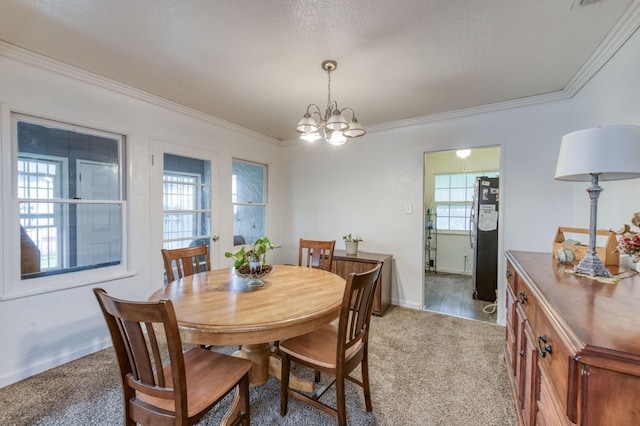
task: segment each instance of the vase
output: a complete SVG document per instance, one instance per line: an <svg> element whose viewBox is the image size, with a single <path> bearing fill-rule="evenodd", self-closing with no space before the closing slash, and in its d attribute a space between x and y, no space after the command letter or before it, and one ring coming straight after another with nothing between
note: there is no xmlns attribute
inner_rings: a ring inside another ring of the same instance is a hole
<svg viewBox="0 0 640 426"><path fill-rule="evenodd" d="M348 255L356 255L357 253L358 246L358 242L350 242L346 241L345 243L346 253Z"/></svg>
<svg viewBox="0 0 640 426"><path fill-rule="evenodd" d="M628 270L640 272L640 262L634 262L633 258L634 257L626 254L621 254L620 256L620 260L619 265L621 269L620 268L621 271Z"/></svg>

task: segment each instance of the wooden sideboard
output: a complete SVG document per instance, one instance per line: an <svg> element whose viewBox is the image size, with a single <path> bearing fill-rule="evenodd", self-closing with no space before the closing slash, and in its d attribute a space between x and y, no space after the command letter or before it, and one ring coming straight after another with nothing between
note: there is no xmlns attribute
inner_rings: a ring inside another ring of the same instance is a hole
<svg viewBox="0 0 640 426"><path fill-rule="evenodd" d="M382 316L390 305L392 289L391 284L392 255L375 253L359 252L355 255L347 255L345 250L334 250L334 255L331 271L346 279L349 274L353 272L358 273L364 272L374 268L377 263L383 263L374 297L374 302L372 310L373 314Z"/></svg>
<svg viewBox="0 0 640 426"><path fill-rule="evenodd" d="M640 424L640 276L633 272L624 273L625 278L614 284L609 284L571 274L571 267L556 263L551 254L516 251L507 251L506 334L505 357L520 425L597 425L608 426Z"/></svg>

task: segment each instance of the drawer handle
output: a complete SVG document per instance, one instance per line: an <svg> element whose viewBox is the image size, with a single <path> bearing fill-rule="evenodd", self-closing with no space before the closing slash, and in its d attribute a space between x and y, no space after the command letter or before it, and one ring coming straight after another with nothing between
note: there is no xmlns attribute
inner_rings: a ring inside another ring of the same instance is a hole
<svg viewBox="0 0 640 426"><path fill-rule="evenodd" d="M519 300L522 305L523 305L528 301L528 297L524 291L523 291L519 293Z"/></svg>
<svg viewBox="0 0 640 426"><path fill-rule="evenodd" d="M512 271L510 270L506 270L506 279L509 280L513 275Z"/></svg>
<svg viewBox="0 0 640 426"><path fill-rule="evenodd" d="M547 353L552 353L552 347L551 345L547 343L547 339L546 335L542 335L538 337L538 351L541 357L545 357Z"/></svg>

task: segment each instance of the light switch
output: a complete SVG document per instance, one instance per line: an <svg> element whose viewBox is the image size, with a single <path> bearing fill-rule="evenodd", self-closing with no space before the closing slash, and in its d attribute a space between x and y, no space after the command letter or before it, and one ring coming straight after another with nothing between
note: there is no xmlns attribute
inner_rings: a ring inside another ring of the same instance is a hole
<svg viewBox="0 0 640 426"><path fill-rule="evenodd" d="M406 204L405 207L405 214L412 214L412 205L410 204Z"/></svg>

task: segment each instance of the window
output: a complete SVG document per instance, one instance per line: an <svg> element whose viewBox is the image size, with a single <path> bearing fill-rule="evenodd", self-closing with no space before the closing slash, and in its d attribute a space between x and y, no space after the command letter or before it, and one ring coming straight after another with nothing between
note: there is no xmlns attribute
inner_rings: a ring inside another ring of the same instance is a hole
<svg viewBox="0 0 640 426"><path fill-rule="evenodd" d="M211 166L210 161L164 153L163 195L163 245L165 249L173 249L205 244L210 245L211 233Z"/></svg>
<svg viewBox="0 0 640 426"><path fill-rule="evenodd" d="M20 114L11 114L15 174L10 181L14 183L14 212L6 222L9 227L18 226L20 230L20 280L27 280L68 273L122 265L124 254L123 238L125 202L122 173L124 160L124 136L106 132ZM11 251L14 243L9 242L4 244ZM57 280L59 288L67 285Z"/></svg>
<svg viewBox="0 0 640 426"><path fill-rule="evenodd" d="M475 181L476 177L481 176L493 177L498 176L498 172L494 171L488 172L459 173L455 174L439 174L434 176L434 194L435 210L437 215L436 226L438 230L469 231L469 221L473 200Z"/></svg>
<svg viewBox="0 0 640 426"><path fill-rule="evenodd" d="M232 167L232 198L234 218L234 245L251 244L258 238L266 235L265 224L266 197L267 167L268 166L239 160L233 160Z"/></svg>

